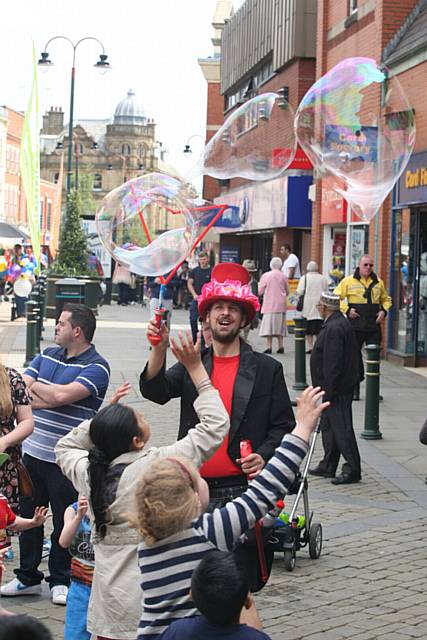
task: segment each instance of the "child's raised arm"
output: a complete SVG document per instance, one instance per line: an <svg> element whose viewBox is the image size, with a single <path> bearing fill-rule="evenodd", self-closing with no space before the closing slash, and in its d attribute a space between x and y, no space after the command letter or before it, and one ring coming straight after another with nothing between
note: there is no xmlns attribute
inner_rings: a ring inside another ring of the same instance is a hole
<svg viewBox="0 0 427 640"><path fill-rule="evenodd" d="M17 516L14 522L10 527L13 530L22 531L41 526L44 524L47 517L48 511L48 507L35 507L34 514L32 518L25 518Z"/></svg>
<svg viewBox="0 0 427 640"><path fill-rule="evenodd" d="M172 351L179 362L185 366L191 379L199 394L204 390L211 387L211 383L207 372L201 360L200 349L200 333L198 336L196 344L193 344L191 333L187 330L185 335L181 332L178 333L179 341L171 337L170 340Z"/></svg>
<svg viewBox="0 0 427 640"><path fill-rule="evenodd" d="M87 497L81 496L78 499L77 508L77 512L71 504L65 511L64 516L64 525L59 538L59 545L64 548L69 548L83 518L86 514L88 509L88 502Z"/></svg>

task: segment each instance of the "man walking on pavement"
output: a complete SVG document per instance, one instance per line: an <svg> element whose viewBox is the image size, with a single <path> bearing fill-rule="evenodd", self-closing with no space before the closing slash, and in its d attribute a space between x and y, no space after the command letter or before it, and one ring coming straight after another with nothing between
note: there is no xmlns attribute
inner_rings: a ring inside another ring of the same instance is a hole
<svg viewBox="0 0 427 640"><path fill-rule="evenodd" d="M341 302L340 307L342 312L348 317L356 335L359 351L360 380L363 380L363 360L361 351L363 344L372 344L381 345L381 324L392 305L392 300L387 291L383 282L373 271L373 260L369 255L365 255L359 260L359 265L353 274L342 279L333 292L340 297ZM354 389L353 400L360 400L359 382Z"/></svg>
<svg viewBox="0 0 427 640"><path fill-rule="evenodd" d="M34 358L24 374L24 380L30 389L35 426L34 433L23 442L23 461L31 477L34 487L34 496L21 500L21 514L24 518L33 513L35 505L51 507L53 518L52 546L49 556L49 583L53 604L65 605L70 577L70 565L71 557L67 549L63 549L58 542L63 525L64 510L78 498L73 486L62 474L55 461L54 449L57 441L84 420L93 418L101 405L109 384L109 365L97 352L91 342L96 326L96 320L92 311L83 304L66 304L58 320L55 330L55 341L58 346L48 348ZM19 540L20 552L20 567L15 570L16 578L1 587L1 596L33 595L41 593L41 582L44 576L38 568L42 557L43 537L43 526L21 533Z"/></svg>
<svg viewBox="0 0 427 640"><path fill-rule="evenodd" d="M283 261L282 270L288 279L298 279L301 277L300 264L298 257L292 252L292 248L289 244L285 244L280 247L280 256Z"/></svg>
<svg viewBox="0 0 427 640"><path fill-rule="evenodd" d="M210 281L211 277L211 268L207 252L201 251L198 256L199 266L191 270L188 277L187 286L189 291L193 298L189 311L190 321L193 343L196 343L198 331L198 323L199 315L197 303L197 299L201 292L203 285Z"/></svg>
<svg viewBox="0 0 427 640"><path fill-rule="evenodd" d="M360 456L353 428L352 407L352 396L354 388L359 379L358 348L354 332L349 322L340 311L340 298L336 295L323 292L320 299L319 310L324 322L313 349L310 362L312 385L321 387L325 392L324 399L332 404L322 413L320 426L324 451L324 456L317 467L309 471L310 475L332 478L331 482L336 485L359 482L361 478L361 469ZM341 454L345 461L340 475L335 476L339 461Z"/></svg>

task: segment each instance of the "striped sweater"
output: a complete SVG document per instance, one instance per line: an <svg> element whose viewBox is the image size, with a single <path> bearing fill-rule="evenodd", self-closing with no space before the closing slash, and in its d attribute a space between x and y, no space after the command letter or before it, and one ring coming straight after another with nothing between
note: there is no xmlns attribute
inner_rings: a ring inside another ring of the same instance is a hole
<svg viewBox="0 0 427 640"><path fill-rule="evenodd" d="M211 514L205 513L192 523L191 527L162 540L149 547L143 541L138 547L138 558L142 579L141 585L143 592L143 611L138 630L138 638L156 638L175 620L199 614L190 599L189 594L192 572L204 555L213 549L232 550L243 534L255 524L266 512L274 507L277 500L286 494L293 481L308 447L307 443L297 436L286 435L272 457L259 476L254 479L243 494L222 508L214 510Z"/></svg>

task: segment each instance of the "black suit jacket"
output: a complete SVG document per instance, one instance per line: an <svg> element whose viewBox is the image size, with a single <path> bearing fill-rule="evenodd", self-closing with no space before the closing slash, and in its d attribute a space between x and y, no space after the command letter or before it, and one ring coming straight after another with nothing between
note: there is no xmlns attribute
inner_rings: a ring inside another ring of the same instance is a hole
<svg viewBox="0 0 427 640"><path fill-rule="evenodd" d="M234 386L228 452L232 460L240 457L240 440L251 439L253 451L259 453L267 462L285 434L291 432L295 425L295 420L284 377L282 365L274 359L263 354L254 352L248 344L241 340L240 362ZM165 404L172 398L181 397L180 423L178 439L183 438L198 421L193 405L197 392L184 366L178 363L167 370L162 369L157 376L149 381L145 381L145 368L140 377L140 389L143 396L159 404ZM201 356L209 376L212 370L212 349L207 349Z"/></svg>
<svg viewBox="0 0 427 640"><path fill-rule="evenodd" d="M310 362L312 386L320 386L325 392L324 401L331 400L340 395L350 394L360 380L359 367L359 351L354 331L349 321L341 312L337 311L331 315L323 325L314 345Z"/></svg>

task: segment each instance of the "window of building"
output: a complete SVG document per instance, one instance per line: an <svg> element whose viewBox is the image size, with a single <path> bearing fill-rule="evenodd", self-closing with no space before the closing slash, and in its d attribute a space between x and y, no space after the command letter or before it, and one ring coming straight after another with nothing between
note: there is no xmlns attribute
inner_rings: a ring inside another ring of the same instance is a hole
<svg viewBox="0 0 427 640"><path fill-rule="evenodd" d="M54 176L54 183L57 184L59 180L59 173L55 173Z"/></svg>
<svg viewBox="0 0 427 640"><path fill-rule="evenodd" d="M84 154L84 147L82 143L75 143L74 148L75 155L79 155L80 156Z"/></svg>
<svg viewBox="0 0 427 640"><path fill-rule="evenodd" d="M46 218L46 229L50 231L51 227L51 222L52 222L51 218L52 212L52 202L48 201L47 205Z"/></svg>
<svg viewBox="0 0 427 640"><path fill-rule="evenodd" d="M122 147L122 154L125 155L130 155L131 153L131 149L129 144L123 144Z"/></svg>
<svg viewBox="0 0 427 640"><path fill-rule="evenodd" d="M357 12L357 0L348 0L348 14L350 15L356 12Z"/></svg>
<svg viewBox="0 0 427 640"><path fill-rule="evenodd" d="M95 173L93 177L93 189L94 191L98 191L102 190L102 175L98 173Z"/></svg>

